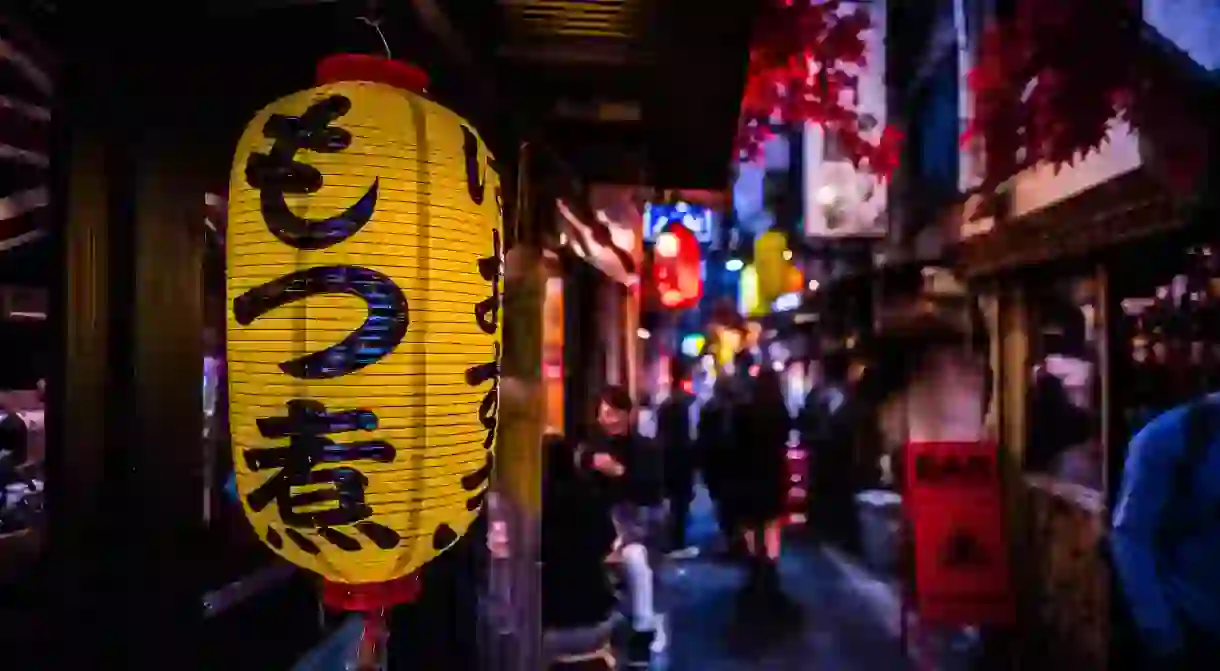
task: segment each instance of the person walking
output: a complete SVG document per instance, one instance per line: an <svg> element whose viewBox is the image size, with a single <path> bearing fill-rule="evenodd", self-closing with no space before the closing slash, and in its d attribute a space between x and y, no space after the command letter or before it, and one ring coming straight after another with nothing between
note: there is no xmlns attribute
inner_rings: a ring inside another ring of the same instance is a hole
<svg viewBox="0 0 1220 671"><path fill-rule="evenodd" d="M720 376L714 383L712 396L704 403L699 413L696 436L696 449L702 469L702 474L715 510L717 524L725 545L725 552L731 556L741 553L742 548L732 499L728 496L734 486L733 465L732 460L736 431L735 413L736 403L732 386L733 382L728 376Z"/></svg>
<svg viewBox="0 0 1220 671"><path fill-rule="evenodd" d="M779 374L768 367L763 367L755 380L750 397L742 409L740 434L750 439L734 441L732 462L737 478L731 494L740 532L750 559L751 583L768 592L778 591L777 564L781 550L782 519L785 513L786 495L786 456L790 431L793 425L785 400Z"/></svg>
<svg viewBox="0 0 1220 671"><path fill-rule="evenodd" d="M806 405L812 407L807 416L817 416L817 424L809 427L809 451L811 494L808 498L810 522L822 538L836 543L846 550L853 551L858 547L858 527L854 499L858 486L859 463L857 445L860 439L861 421L868 421L868 416L861 406L862 401L849 382L850 357L841 352L832 352L823 357L824 384L812 391Z"/></svg>
<svg viewBox="0 0 1220 671"><path fill-rule="evenodd" d="M685 377L679 370L674 373L670 392L657 411L657 438L663 453L663 480L666 498L668 502L670 531L667 548L669 557L679 559L692 557L698 555L698 549L687 544L687 529L694 492L696 469L695 452L690 418L694 397L684 389Z"/></svg>

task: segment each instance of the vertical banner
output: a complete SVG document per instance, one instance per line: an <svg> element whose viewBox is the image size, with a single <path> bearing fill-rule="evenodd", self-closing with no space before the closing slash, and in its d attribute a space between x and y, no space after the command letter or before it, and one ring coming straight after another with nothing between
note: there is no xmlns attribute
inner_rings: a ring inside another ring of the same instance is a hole
<svg viewBox="0 0 1220 671"><path fill-rule="evenodd" d="M913 527L916 610L922 622L949 625L1011 624L1015 618L1015 603L1011 585L1009 550L997 449L988 442L910 442L906 448L907 512Z"/></svg>
<svg viewBox="0 0 1220 671"><path fill-rule="evenodd" d="M819 238L883 238L888 232L888 184L877 175L854 165L838 139L832 134L828 136L819 124L808 122L803 129L804 231L807 236ZM869 14L871 25L863 34L866 65L855 69L854 104L860 115L860 136L871 142L879 142L888 124L886 70L887 2L883 0L864 2L849 0L840 4L839 12L846 14L863 7Z"/></svg>

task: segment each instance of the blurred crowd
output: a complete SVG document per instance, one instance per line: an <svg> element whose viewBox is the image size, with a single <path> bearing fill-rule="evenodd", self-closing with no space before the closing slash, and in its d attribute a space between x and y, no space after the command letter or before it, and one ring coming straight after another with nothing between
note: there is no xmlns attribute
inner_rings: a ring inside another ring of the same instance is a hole
<svg viewBox="0 0 1220 671"><path fill-rule="evenodd" d="M575 442L561 435L547 435L542 537L544 649L554 668L609 669L620 649L628 668L648 668L665 643L657 612L658 568L662 562L682 561L710 552L715 559L742 564L747 574L743 605L773 611L785 599L777 565L781 555L783 531L789 512L789 449L804 448L810 473L800 474L810 484L806 515L820 539L852 549L860 544L854 500L856 493L881 481L876 450L862 449L861 420L866 413L853 388L847 356L825 357L819 378L797 414L790 412L780 372L742 360L733 368L741 373L719 376L708 399L695 399L681 371L671 376L671 387L655 410L650 403L636 404L625 389L610 386L600 394L595 423L587 440ZM705 488L714 506L719 533L715 543L698 547L687 537L693 500L700 485ZM620 646L615 636L624 631Z"/></svg>

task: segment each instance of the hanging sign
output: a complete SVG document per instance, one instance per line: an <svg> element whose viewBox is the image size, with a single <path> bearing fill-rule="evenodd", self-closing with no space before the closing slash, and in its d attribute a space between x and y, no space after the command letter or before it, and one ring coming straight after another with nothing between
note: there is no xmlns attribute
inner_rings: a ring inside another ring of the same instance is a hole
<svg viewBox="0 0 1220 671"><path fill-rule="evenodd" d="M700 244L709 244L713 242L714 234L713 212L708 208L683 202L674 203L646 203L644 214L644 240L650 242L655 242L657 236L672 223L678 223L691 231Z"/></svg>
<svg viewBox="0 0 1220 671"><path fill-rule="evenodd" d="M653 248L652 274L657 294L663 306L670 309L685 309L695 306L702 296L703 282L701 265L702 255L698 241L690 230L679 223L671 222L658 235Z"/></svg>
<svg viewBox="0 0 1220 671"><path fill-rule="evenodd" d="M992 444L976 442L911 442L905 451L908 514L913 525L916 609L922 622L950 625L1010 624L1015 618L1015 603L1010 580L1009 549L997 450Z"/></svg>
<svg viewBox="0 0 1220 671"><path fill-rule="evenodd" d="M319 87L285 96L257 114L240 139L232 167L228 211L228 345L232 438L237 485L245 512L259 536L279 555L336 583L360 584L389 582L411 574L455 543L477 516L492 469L499 387L503 205L493 157L470 125L451 111L417 93L427 77L408 65L369 56L338 56L319 66Z"/></svg>

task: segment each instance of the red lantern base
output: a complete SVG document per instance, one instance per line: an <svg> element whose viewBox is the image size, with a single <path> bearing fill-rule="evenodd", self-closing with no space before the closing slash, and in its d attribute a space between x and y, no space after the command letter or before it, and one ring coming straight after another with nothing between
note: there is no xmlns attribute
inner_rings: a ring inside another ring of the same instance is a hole
<svg viewBox="0 0 1220 671"><path fill-rule="evenodd" d="M354 584L333 582L324 579L322 591L322 600L326 606L337 610L370 612L388 608L413 601L417 598L421 590L421 580L417 572L388 582Z"/></svg>
<svg viewBox="0 0 1220 671"><path fill-rule="evenodd" d="M384 84L420 94L429 86L429 78L426 72L414 65L383 57L364 54L337 54L321 59L316 68L316 83L322 85L346 81L366 81Z"/></svg>

